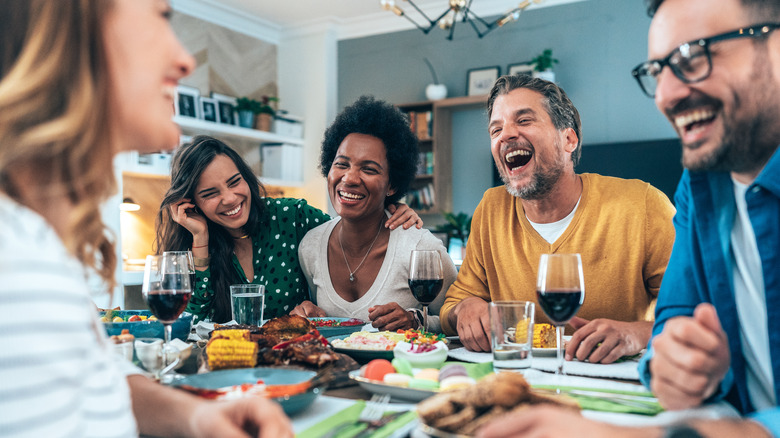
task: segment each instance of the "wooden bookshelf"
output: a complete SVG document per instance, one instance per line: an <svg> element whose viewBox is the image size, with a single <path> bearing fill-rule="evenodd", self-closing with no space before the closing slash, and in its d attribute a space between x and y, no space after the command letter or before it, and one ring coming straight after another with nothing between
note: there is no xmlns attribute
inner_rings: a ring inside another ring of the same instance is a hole
<svg viewBox="0 0 780 438"><path fill-rule="evenodd" d="M421 118L417 119L413 126L420 142L420 153L433 153L433 167L432 172L424 174L418 174L410 186L410 194L421 191L426 187L433 192L433 201L430 206L426 208L424 203L416 205L409 203L414 209L423 214L432 214L452 211L452 113L458 111L484 107L488 96L467 96L438 100L399 104L396 106L407 114L431 113L430 129L425 132L420 129ZM407 202L411 197L407 195Z"/></svg>

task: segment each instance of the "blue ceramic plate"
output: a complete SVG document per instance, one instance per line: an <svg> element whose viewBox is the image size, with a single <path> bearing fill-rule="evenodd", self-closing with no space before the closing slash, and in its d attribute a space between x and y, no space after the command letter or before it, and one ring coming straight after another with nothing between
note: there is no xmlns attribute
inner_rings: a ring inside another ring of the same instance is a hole
<svg viewBox="0 0 780 438"><path fill-rule="evenodd" d="M343 335L348 335L354 332L361 331L367 323L363 322L362 324L348 326L326 327L316 327L322 336L327 338L329 337ZM354 320L354 318L332 317L309 317L308 319L316 324L317 321L332 320L340 322Z"/></svg>
<svg viewBox="0 0 780 438"><path fill-rule="evenodd" d="M349 337L346 333L345 335L333 336L327 338L333 349L338 352L346 354L360 362L366 362L375 359L383 359L392 360L394 356L393 350L372 350L360 349L338 348L332 345L332 341Z"/></svg>
<svg viewBox="0 0 780 438"><path fill-rule="evenodd" d="M164 327L162 323L156 320L152 321L120 322L122 323L105 322L103 323L109 336L116 335L120 335L123 329L129 330L129 333L137 338L144 337L149 337L164 338ZM192 325L193 315L185 311L172 325L172 338L177 338L183 341L186 341L190 333ZM113 313L117 316L146 315L147 317L152 315L151 311L145 310L120 310ZM99 316L103 316L106 312L101 312Z"/></svg>
<svg viewBox="0 0 780 438"><path fill-rule="evenodd" d="M186 385L201 389L216 389L248 383L254 384L261 380L270 385L297 384L311 379L317 374L313 371L298 370L292 369L259 367L240 369L224 370L192 375L174 382L172 386ZM279 403L287 415L292 415L305 409L316 399L321 391L317 388L304 393L273 399Z"/></svg>

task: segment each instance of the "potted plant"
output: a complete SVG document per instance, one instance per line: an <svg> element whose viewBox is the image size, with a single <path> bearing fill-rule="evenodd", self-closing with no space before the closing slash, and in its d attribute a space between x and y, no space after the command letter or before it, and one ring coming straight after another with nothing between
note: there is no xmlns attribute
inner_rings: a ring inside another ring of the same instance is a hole
<svg viewBox="0 0 780 438"><path fill-rule="evenodd" d="M552 69L554 64L556 64L560 61L552 57L552 49L546 49L540 54L532 59L531 63L533 66L533 76L555 82L555 75Z"/></svg>
<svg viewBox="0 0 780 438"><path fill-rule="evenodd" d="M270 102L278 102L278 97L267 96L263 95L260 103L257 109L257 129L265 131L271 131L271 123L275 114L275 109L271 106Z"/></svg>
<svg viewBox="0 0 780 438"><path fill-rule="evenodd" d="M255 118L259 111L261 106L261 102L248 97L240 97L236 99L236 109L238 113L238 119L240 127L249 128L253 128L255 123Z"/></svg>
<svg viewBox="0 0 780 438"><path fill-rule="evenodd" d="M450 239L450 247L452 247L455 239L459 240L461 247L461 252L462 258L465 258L465 250L469 233L470 231L472 218L465 213L461 212L457 214L450 212L444 212L443 215L447 222L445 224L439 225L435 228L435 232L440 232L447 233Z"/></svg>

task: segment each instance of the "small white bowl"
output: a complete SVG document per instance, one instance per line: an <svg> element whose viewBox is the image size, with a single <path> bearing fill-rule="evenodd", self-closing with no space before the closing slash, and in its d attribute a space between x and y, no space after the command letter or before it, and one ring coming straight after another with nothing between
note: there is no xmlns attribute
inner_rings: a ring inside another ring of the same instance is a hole
<svg viewBox="0 0 780 438"><path fill-rule="evenodd" d="M413 368L434 368L438 369L446 360L448 353L448 347L444 342L440 341L433 345L436 349L422 353L415 353L410 351L412 345L407 342L398 342L393 350L394 357L407 359Z"/></svg>

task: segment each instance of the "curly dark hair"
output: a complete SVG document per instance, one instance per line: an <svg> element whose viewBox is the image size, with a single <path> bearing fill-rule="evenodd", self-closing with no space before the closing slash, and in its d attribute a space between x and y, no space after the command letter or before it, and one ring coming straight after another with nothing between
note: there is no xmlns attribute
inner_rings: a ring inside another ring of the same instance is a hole
<svg viewBox="0 0 780 438"><path fill-rule="evenodd" d="M171 169L171 185L165 195L156 219L156 239L154 243L156 253L160 254L164 251L186 251L192 247L193 235L185 228L173 220L168 206L185 198L194 200L196 187L203 172L217 155L224 155L232 160L249 187L251 198L249 217L243 229L246 233L253 236L259 234L265 215L264 188L247 163L231 147L219 140L210 136L200 135L193 138L191 142L178 148L173 157ZM232 260L234 240L227 230L207 218L209 237L209 249L211 281L215 293L212 320L216 322L228 322L232 317L229 289L229 284L244 283L233 267Z"/></svg>
<svg viewBox="0 0 780 438"><path fill-rule="evenodd" d="M397 191L385 199L385 206L394 203L405 195L411 182L415 175L419 158L417 137L411 131L408 119L398 108L386 102L364 95L351 105L345 108L325 132L321 150L320 167L323 175L327 177L339 147L347 135L354 133L369 135L379 139L385 144L390 186Z"/></svg>
<svg viewBox="0 0 780 438"><path fill-rule="evenodd" d="M496 99L501 95L507 94L513 90L523 88L538 92L544 97L543 102L555 128L560 131L566 128L572 128L577 136L578 140L577 148L570 156L575 167L579 162L582 151L582 140L581 121L578 111L562 88L551 82L525 74L501 76L494 84L488 96L487 107L488 119L492 114L493 106Z"/></svg>
<svg viewBox="0 0 780 438"><path fill-rule="evenodd" d="M780 15L780 3L776 0L740 0L743 7L748 10L751 16L755 19L761 19L767 21L770 19L777 19ZM648 16L653 17L664 0L645 0ZM712 7L716 7L714 3Z"/></svg>

